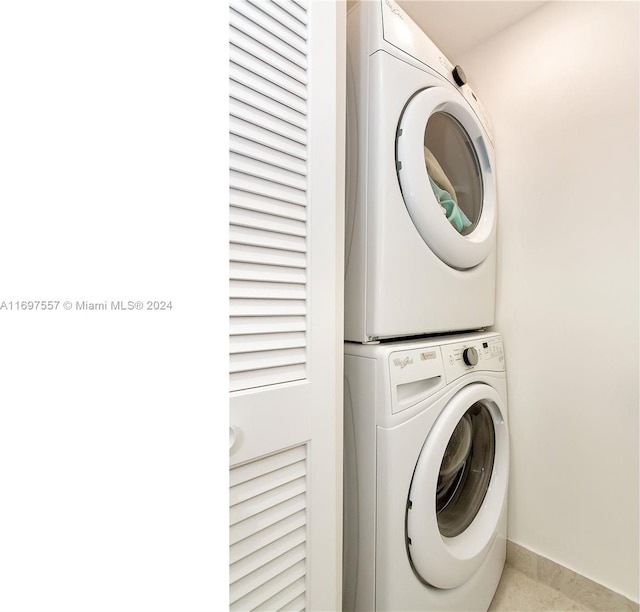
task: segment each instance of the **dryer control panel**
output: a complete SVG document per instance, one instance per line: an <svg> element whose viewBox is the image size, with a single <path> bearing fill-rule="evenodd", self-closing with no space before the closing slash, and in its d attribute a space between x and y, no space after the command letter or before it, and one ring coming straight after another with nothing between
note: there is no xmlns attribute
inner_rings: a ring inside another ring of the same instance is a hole
<svg viewBox="0 0 640 612"><path fill-rule="evenodd" d="M441 346L446 379L448 383L472 371L480 370L485 371L505 371L505 366L503 345L501 337L492 337L454 344Z"/></svg>

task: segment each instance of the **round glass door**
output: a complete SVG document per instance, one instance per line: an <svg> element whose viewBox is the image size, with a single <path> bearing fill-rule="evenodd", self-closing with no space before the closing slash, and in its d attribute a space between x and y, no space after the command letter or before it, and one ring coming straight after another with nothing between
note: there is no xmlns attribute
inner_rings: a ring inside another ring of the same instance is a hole
<svg viewBox="0 0 640 612"><path fill-rule="evenodd" d="M509 463L509 446L507 426L502 398L494 388L484 383L471 383L456 393L442 410L428 434L417 461L408 494L405 526L407 553L415 573L423 582L437 588L454 588L464 583L481 565L495 539L506 504Z"/></svg>
<svg viewBox="0 0 640 612"><path fill-rule="evenodd" d="M447 219L454 229L465 236L474 231L481 217L483 201L483 185L480 165L474 148L466 131L453 116L443 112L436 112L428 119L424 137L424 148L425 164L431 187Z"/></svg>
<svg viewBox="0 0 640 612"><path fill-rule="evenodd" d="M463 416L454 430L446 447L438 476L436 494L436 511L438 527L443 536L452 538L458 536L467 529L478 513L486 494L492 474L495 451L495 438L493 421L488 409L482 402L476 402Z"/></svg>
<svg viewBox="0 0 640 612"><path fill-rule="evenodd" d="M460 94L453 90L442 87L430 87L415 94L406 105L399 122L396 139L396 168L401 191L409 216L423 240L440 259L451 267L462 270L478 266L495 247L496 205L492 148L482 126Z"/></svg>

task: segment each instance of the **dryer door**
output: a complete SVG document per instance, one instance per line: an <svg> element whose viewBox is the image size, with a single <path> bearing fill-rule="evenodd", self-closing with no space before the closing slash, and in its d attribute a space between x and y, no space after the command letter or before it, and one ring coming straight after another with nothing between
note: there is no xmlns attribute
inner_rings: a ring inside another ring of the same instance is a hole
<svg viewBox="0 0 640 612"><path fill-rule="evenodd" d="M452 89L437 86L421 90L409 100L400 119L396 137L396 166L402 194L410 216L421 237L438 257L449 266L462 270L471 268L479 264L488 256L495 244L496 210L495 178L491 143L477 118L459 93Z"/></svg>
<svg viewBox="0 0 640 612"><path fill-rule="evenodd" d="M487 384L473 383L460 390L449 402L437 419L424 444L416 465L409 492L406 515L406 536L407 548L413 569L423 582L438 588L452 588L463 584L479 568L494 541L506 498L509 460L509 447L505 408L498 393Z"/></svg>

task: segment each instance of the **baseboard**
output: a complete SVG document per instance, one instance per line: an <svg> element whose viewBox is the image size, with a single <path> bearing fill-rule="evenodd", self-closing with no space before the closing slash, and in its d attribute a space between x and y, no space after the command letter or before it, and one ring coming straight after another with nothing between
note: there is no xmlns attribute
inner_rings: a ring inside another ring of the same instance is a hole
<svg viewBox="0 0 640 612"><path fill-rule="evenodd" d="M574 601L594 610L625 612L639 612L639 605L625 597L567 568L533 552L507 539L506 564L523 573L530 578L553 588Z"/></svg>

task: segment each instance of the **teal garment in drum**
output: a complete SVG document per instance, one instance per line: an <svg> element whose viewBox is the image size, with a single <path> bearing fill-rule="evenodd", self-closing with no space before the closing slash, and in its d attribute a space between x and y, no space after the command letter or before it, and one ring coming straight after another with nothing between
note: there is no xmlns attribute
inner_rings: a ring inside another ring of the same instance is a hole
<svg viewBox="0 0 640 612"><path fill-rule="evenodd" d="M432 189L439 203L443 208L450 223L461 233L465 228L469 227L471 223L465 214L448 192L442 189L429 177Z"/></svg>

